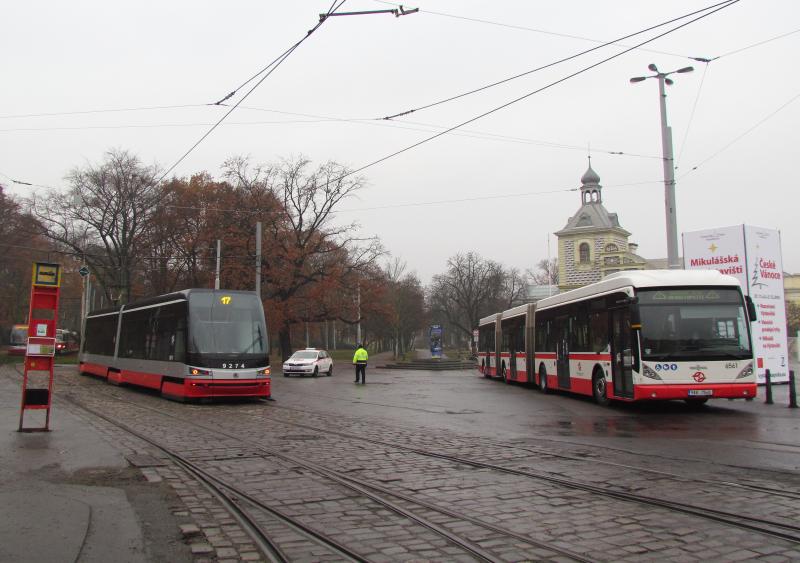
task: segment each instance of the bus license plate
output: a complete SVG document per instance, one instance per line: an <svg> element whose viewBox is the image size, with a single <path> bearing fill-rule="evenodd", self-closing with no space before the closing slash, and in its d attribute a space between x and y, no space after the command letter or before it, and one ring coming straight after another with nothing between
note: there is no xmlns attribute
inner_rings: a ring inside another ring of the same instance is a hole
<svg viewBox="0 0 800 563"><path fill-rule="evenodd" d="M688 393L689 396L712 396L713 392L713 390L689 390Z"/></svg>

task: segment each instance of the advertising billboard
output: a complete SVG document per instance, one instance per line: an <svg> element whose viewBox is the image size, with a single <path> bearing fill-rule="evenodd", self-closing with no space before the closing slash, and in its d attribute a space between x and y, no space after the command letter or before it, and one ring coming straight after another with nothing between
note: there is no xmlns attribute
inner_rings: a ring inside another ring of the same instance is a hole
<svg viewBox="0 0 800 563"><path fill-rule="evenodd" d="M788 353L780 233L775 230L743 225L731 227L717 228L684 233L683 240L685 269L714 269L738 279L745 293L751 297L756 306L758 319L751 327L759 383L765 382L765 372L768 368L773 382L788 382Z"/></svg>

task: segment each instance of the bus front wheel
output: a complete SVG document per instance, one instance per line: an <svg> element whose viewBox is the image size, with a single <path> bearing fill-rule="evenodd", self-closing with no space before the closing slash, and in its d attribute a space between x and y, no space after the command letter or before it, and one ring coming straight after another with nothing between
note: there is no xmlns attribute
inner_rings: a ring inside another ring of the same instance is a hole
<svg viewBox="0 0 800 563"><path fill-rule="evenodd" d="M607 386L605 376L602 371L598 369L595 372L593 376L593 393L595 402L602 406L607 406L611 403L608 397Z"/></svg>

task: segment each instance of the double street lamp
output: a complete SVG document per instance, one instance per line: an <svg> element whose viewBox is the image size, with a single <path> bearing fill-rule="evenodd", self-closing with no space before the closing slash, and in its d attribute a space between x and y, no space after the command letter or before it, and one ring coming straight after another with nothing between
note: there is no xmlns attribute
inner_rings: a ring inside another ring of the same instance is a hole
<svg viewBox="0 0 800 563"><path fill-rule="evenodd" d="M665 193L666 227L667 239L668 269L681 269L678 256L678 246L675 195L674 163L671 128L667 125L665 84L670 86L675 82L667 76L672 74L692 72L694 68L690 66L669 72L660 72L655 64L649 64L648 69L656 74L648 76L632 77L630 83L638 83L650 78L658 78L662 136L663 162Z"/></svg>

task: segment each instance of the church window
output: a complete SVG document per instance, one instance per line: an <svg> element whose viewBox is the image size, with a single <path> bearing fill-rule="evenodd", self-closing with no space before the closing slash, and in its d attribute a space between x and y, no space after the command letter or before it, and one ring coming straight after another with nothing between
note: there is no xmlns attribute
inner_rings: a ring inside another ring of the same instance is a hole
<svg viewBox="0 0 800 563"><path fill-rule="evenodd" d="M588 243L584 242L579 245L579 259L580 263L590 263L590 248Z"/></svg>

